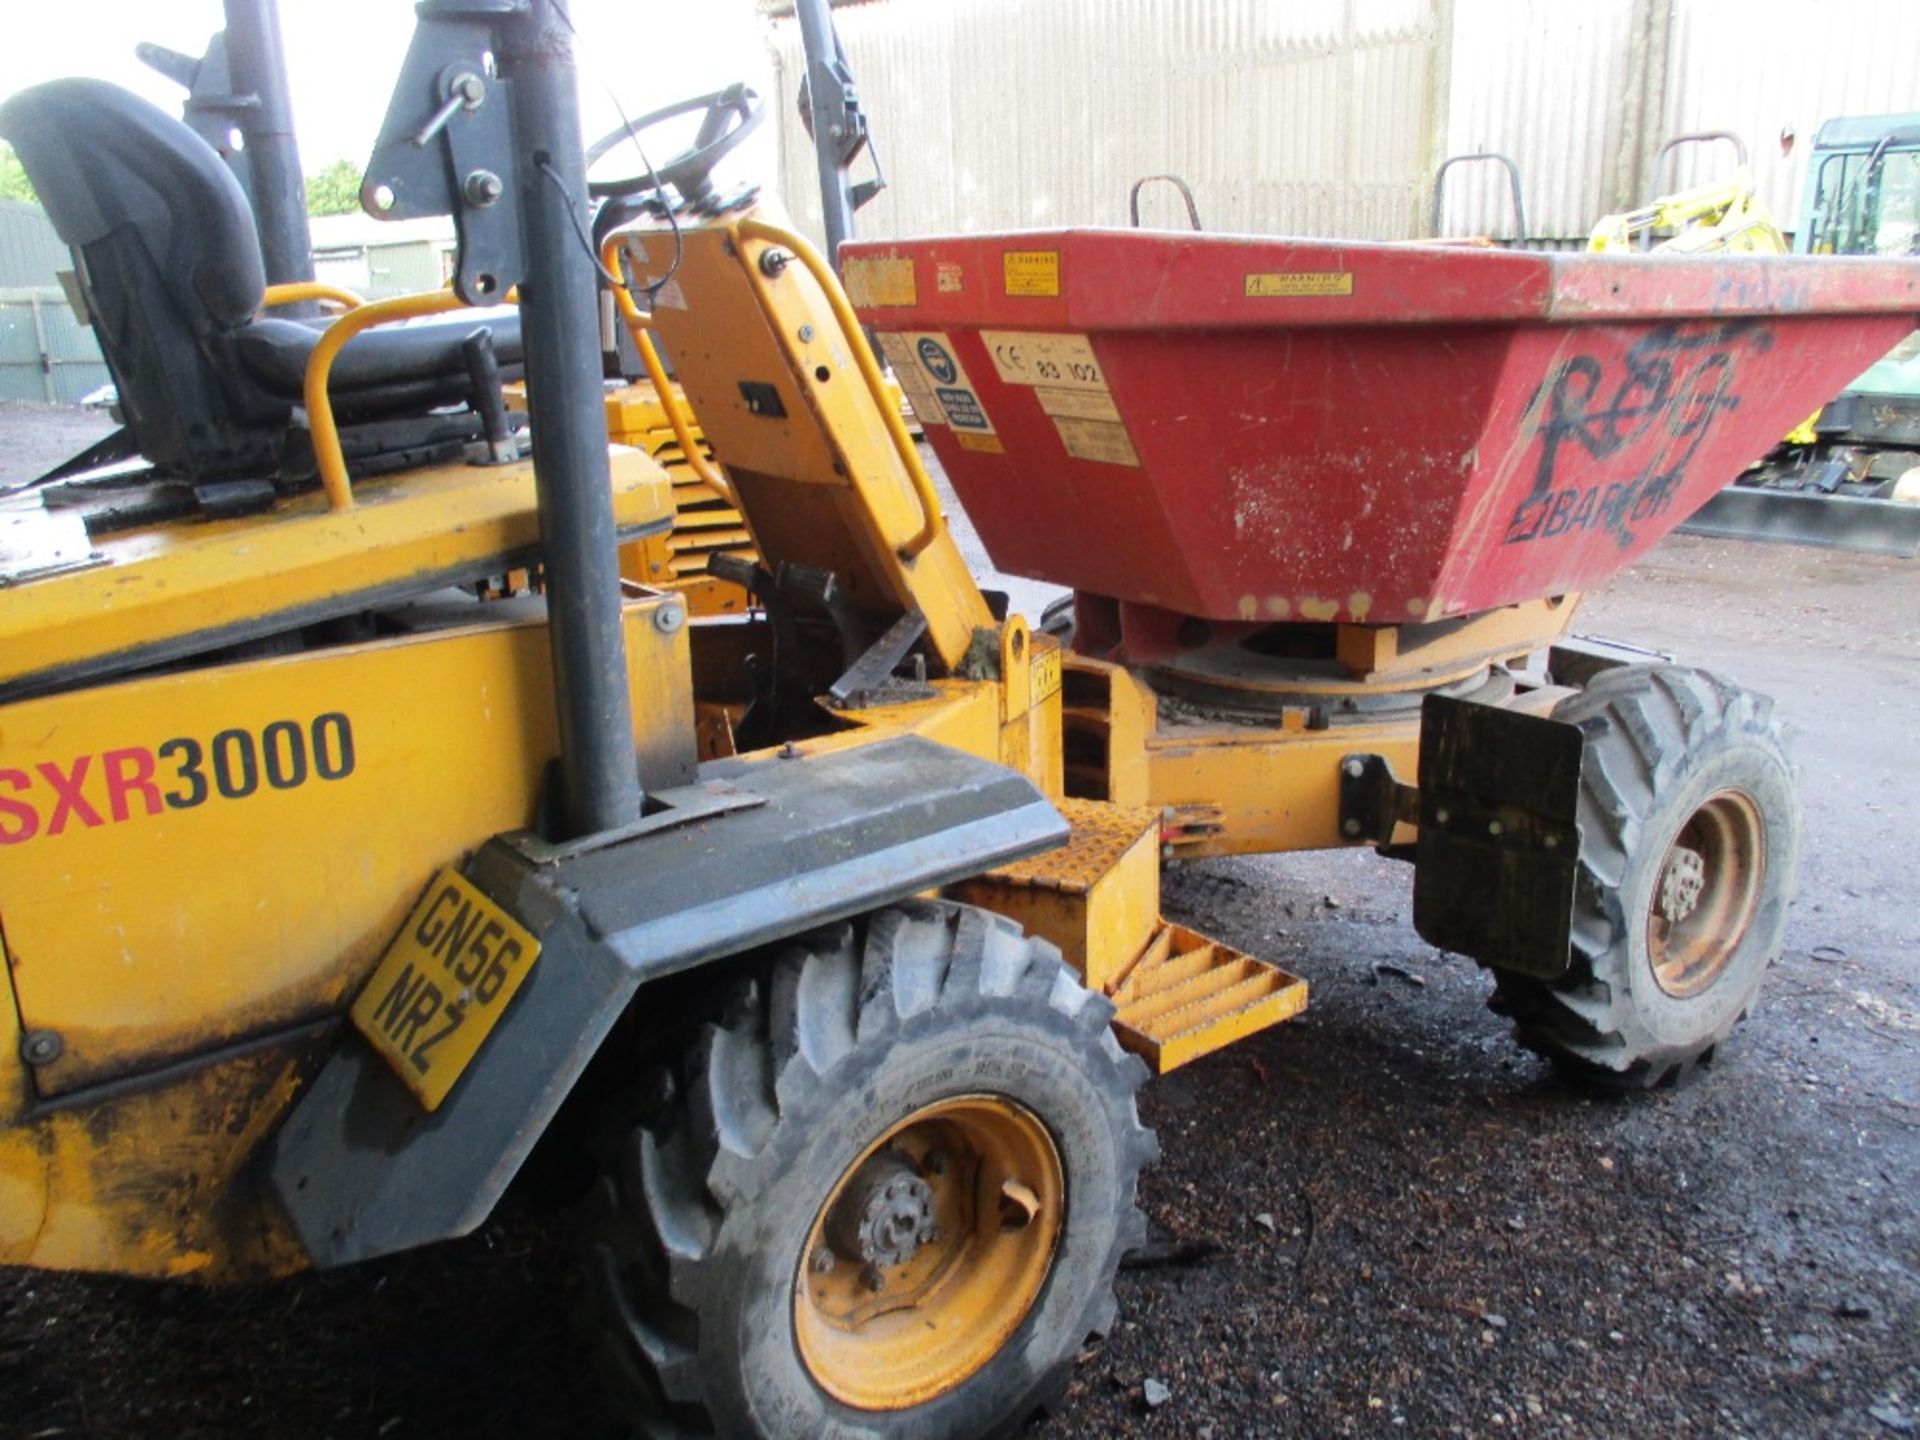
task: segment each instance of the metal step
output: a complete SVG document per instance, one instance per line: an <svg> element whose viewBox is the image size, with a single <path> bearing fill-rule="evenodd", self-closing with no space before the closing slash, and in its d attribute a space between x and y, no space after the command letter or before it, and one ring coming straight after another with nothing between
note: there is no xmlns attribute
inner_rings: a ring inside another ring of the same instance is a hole
<svg viewBox="0 0 1920 1440"><path fill-rule="evenodd" d="M1297 1016L1309 1001L1307 981L1176 925L1163 925L1112 995L1117 1011L1113 1026L1121 1044L1144 1059L1156 1074L1163 1074L1247 1035Z"/></svg>

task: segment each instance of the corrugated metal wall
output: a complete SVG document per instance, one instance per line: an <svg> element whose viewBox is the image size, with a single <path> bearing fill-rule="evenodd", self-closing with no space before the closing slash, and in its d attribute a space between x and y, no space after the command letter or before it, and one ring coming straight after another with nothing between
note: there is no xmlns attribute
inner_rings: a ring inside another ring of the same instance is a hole
<svg viewBox="0 0 1920 1440"><path fill-rule="evenodd" d="M90 330L79 324L57 281L58 272L72 268L72 257L40 207L19 201L0 201L0 398L33 402L73 404L110 378Z"/></svg>
<svg viewBox="0 0 1920 1440"><path fill-rule="evenodd" d="M75 404L110 379L91 330L79 324L60 287L0 288L0 399L40 403Z"/></svg>
<svg viewBox="0 0 1920 1440"><path fill-rule="evenodd" d="M1632 0L1564 0L1548 5L1516 5L1510 0L1456 0L1448 92L1447 153L1501 152L1518 165L1531 237L1583 236L1626 182L1633 139L1632 100L1636 91L1634 34L1643 7ZM1503 170L1485 163L1452 168L1447 179L1441 233L1449 235L1513 235L1509 187Z"/></svg>
<svg viewBox="0 0 1920 1440"><path fill-rule="evenodd" d="M1599 216L1654 194L1653 156L1665 137L1688 130L1735 129L1748 141L1762 197L1790 229L1814 129L1831 115L1920 109L1920 2L1904 0L1443 0L886 0L834 12L893 187L860 214L860 233L884 236L1064 223L1125 223L1127 189L1138 176L1171 169L1191 181L1207 228L1394 239L1427 234L1431 171L1447 153L1505 150L1519 162L1532 238L1566 243L1582 238ZM773 30L781 135L780 190L806 229L819 233L812 159L793 107L802 67L796 26L784 21ZM1505 182L1492 167L1456 168L1446 188L1445 234L1513 233ZM1729 152L1693 149L1666 168L1667 188L1723 175ZM1147 223L1185 223L1171 190L1161 189L1144 203ZM1792 156L1781 158L1778 136L1787 125L1798 135Z"/></svg>
<svg viewBox="0 0 1920 1440"><path fill-rule="evenodd" d="M893 186L860 215L863 233L890 235L1074 223L1125 223L1129 186L1142 175L1172 170L1190 180L1206 227L1392 238L1420 223L1430 162L1436 0L986 0L897 0L839 10L835 15ZM783 195L805 227L819 233L812 161L793 108L802 65L796 28L776 27ZM1179 202L1166 190L1143 200L1148 219L1173 220Z"/></svg>
<svg viewBox="0 0 1920 1440"><path fill-rule="evenodd" d="M39 206L17 200L0 200L0 288L41 287L56 284L56 272L73 267L70 253Z"/></svg>
<svg viewBox="0 0 1920 1440"><path fill-rule="evenodd" d="M1760 196L1785 227L1797 224L1808 153L1820 122L1836 116L1920 111L1920 4L1912 0L1822 0L1816 5L1777 0L1677 0L1662 130L1668 135L1712 129L1731 129L1742 135L1750 151ZM1682 184L1714 179L1713 155L1693 152L1675 157ZM1788 129L1798 138L1790 154L1783 156L1780 139Z"/></svg>

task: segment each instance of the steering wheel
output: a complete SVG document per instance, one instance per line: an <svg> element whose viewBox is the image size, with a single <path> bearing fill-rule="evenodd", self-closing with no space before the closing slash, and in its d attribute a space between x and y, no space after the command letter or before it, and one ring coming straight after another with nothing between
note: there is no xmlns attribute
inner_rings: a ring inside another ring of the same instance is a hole
<svg viewBox="0 0 1920 1440"><path fill-rule="evenodd" d="M686 202L697 204L712 195L711 174L718 162L740 145L764 118L765 106L760 94L742 82L727 88L661 108L601 138L585 151L588 170L620 146L669 120L696 113L702 116L695 139L689 147L666 162L620 180L588 181L588 193L601 200L636 197L670 184Z"/></svg>

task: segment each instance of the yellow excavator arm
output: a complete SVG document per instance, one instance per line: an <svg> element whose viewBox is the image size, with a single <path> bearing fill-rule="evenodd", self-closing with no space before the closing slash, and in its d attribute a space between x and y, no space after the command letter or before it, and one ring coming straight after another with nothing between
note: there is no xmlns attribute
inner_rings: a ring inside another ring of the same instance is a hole
<svg viewBox="0 0 1920 1440"><path fill-rule="evenodd" d="M1743 165L1729 179L1656 199L1636 209L1605 216L1591 231L1587 247L1591 252L1622 253L1637 249L1641 238L1662 230L1675 232L1652 249L1681 253L1786 254L1789 247L1766 206L1757 198L1751 171Z"/></svg>

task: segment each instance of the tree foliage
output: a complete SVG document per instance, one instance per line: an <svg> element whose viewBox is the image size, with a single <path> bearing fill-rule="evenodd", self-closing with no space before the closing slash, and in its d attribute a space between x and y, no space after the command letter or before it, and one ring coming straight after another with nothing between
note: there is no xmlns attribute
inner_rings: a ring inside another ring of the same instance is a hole
<svg viewBox="0 0 1920 1440"><path fill-rule="evenodd" d="M20 161L10 146L0 141L0 199L21 200L37 204L37 198Z"/></svg>
<svg viewBox="0 0 1920 1440"><path fill-rule="evenodd" d="M359 193L362 178L360 169L353 161L342 158L305 178L308 215L321 216L356 213L360 210Z"/></svg>

